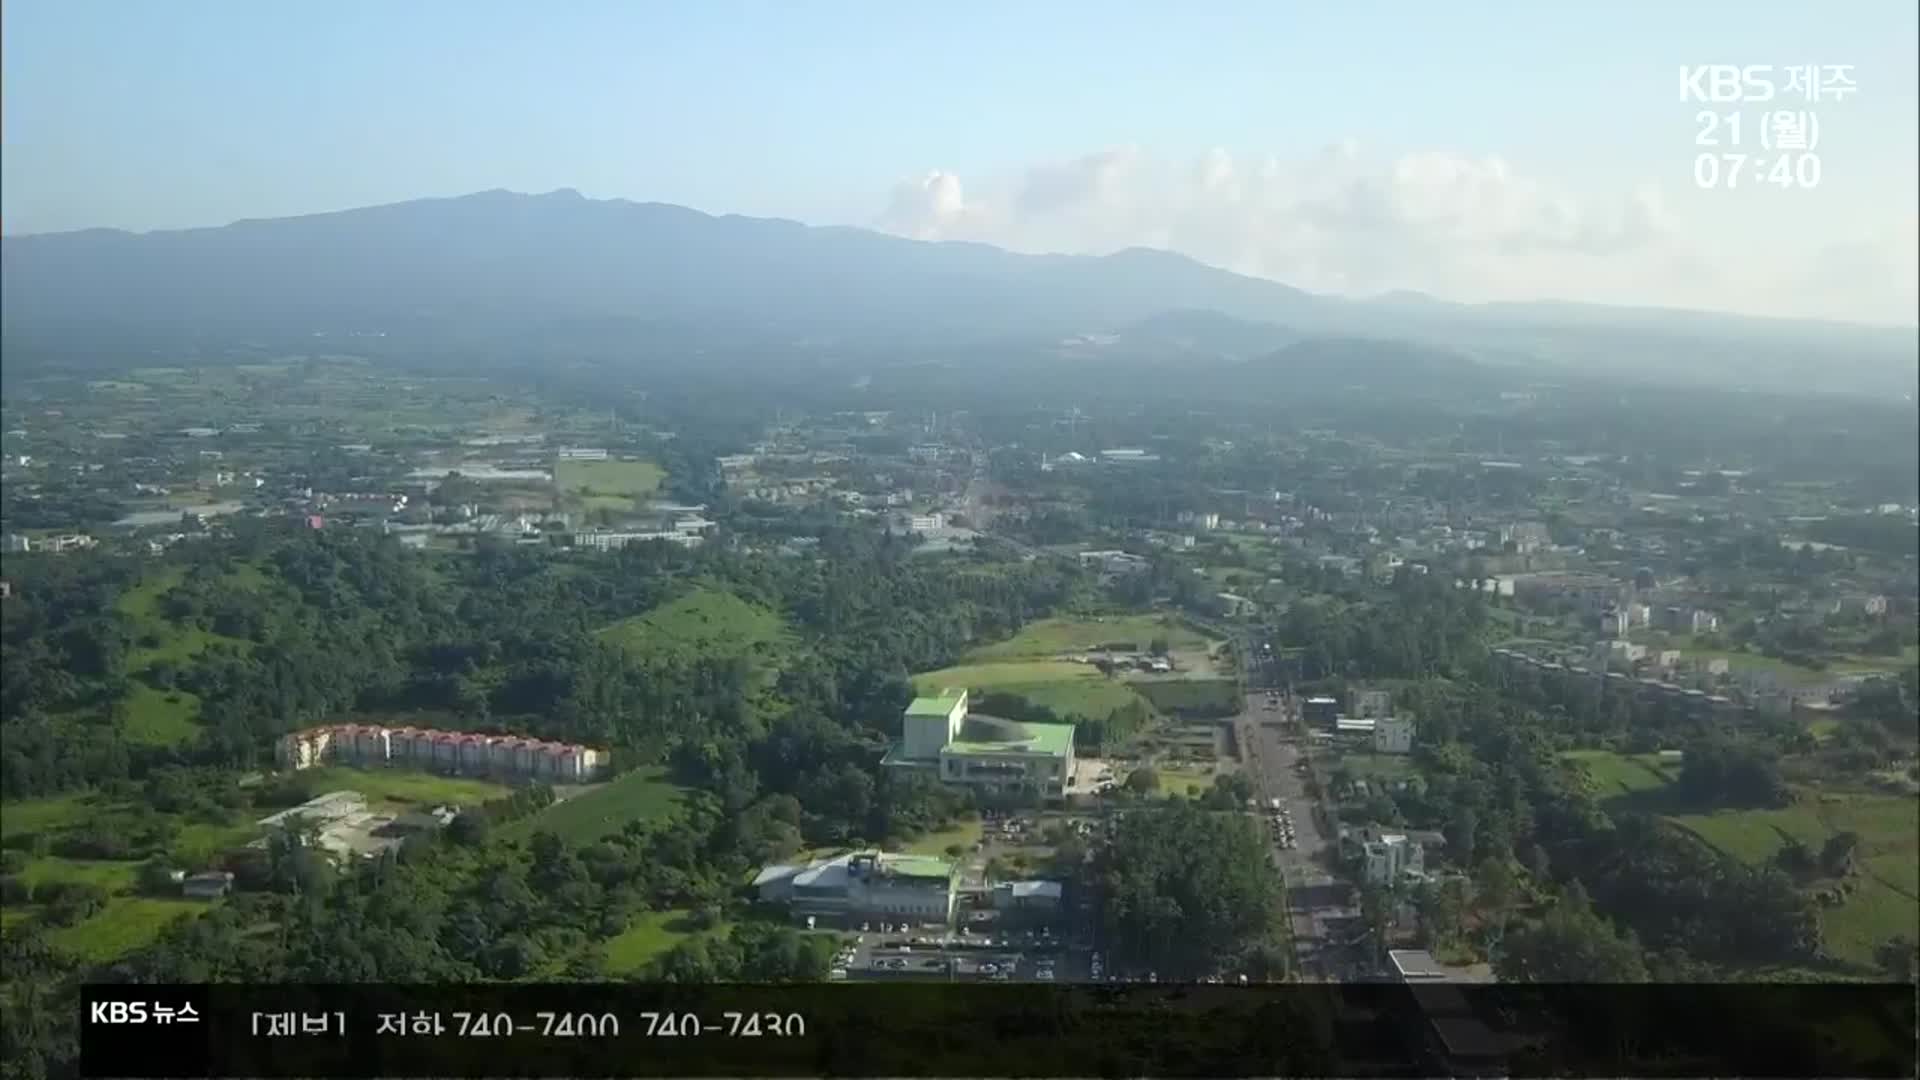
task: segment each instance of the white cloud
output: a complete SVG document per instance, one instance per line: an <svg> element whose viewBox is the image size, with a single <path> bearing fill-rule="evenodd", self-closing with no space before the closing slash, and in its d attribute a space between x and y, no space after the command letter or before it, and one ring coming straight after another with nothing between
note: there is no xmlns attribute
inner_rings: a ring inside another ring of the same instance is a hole
<svg viewBox="0 0 1920 1080"><path fill-rule="evenodd" d="M1214 148L1190 162L1169 162L1129 146L1031 166L1009 175L983 177L964 193L958 176L938 171L899 187L879 227L918 238L977 240L1027 252L1104 253L1131 246L1165 247L1218 266L1318 291L1352 294L1411 288L1465 301L1547 298L1910 322L1915 304L1911 228L1887 230L1861 250L1827 252L1822 288L1809 290L1794 271L1755 270L1757 261L1692 235L1657 186L1645 185L1603 194L1567 190L1530 175L1500 157L1429 151L1374 161L1351 139L1300 156L1244 159Z"/></svg>

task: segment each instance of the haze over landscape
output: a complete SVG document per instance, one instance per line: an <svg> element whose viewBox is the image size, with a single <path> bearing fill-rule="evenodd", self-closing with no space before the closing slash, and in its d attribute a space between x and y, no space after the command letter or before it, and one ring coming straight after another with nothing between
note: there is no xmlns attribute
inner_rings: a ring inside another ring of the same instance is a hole
<svg viewBox="0 0 1920 1080"><path fill-rule="evenodd" d="M5 1L0 28L0 1080L408 1077L1916 1077L1920 1020L1920 251L1920 11L1911 0L1173 4L381 0Z"/></svg>

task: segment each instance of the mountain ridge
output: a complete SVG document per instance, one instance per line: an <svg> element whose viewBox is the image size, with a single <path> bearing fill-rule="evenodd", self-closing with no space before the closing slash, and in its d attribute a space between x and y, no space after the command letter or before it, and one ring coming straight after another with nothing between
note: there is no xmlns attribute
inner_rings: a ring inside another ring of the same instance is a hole
<svg viewBox="0 0 1920 1080"><path fill-rule="evenodd" d="M1164 312L1205 311L1302 335L1405 338L1458 351L1563 368L1598 363L1774 383L1799 377L1808 341L1842 355L1821 372L1874 393L1910 386L1916 367L1915 331L1677 310L1615 308L1562 301L1462 304L1404 291L1367 299L1332 297L1214 267L1177 252L1134 246L1104 255L1024 254L974 242L929 242L853 227L705 212L669 203L593 199L565 188L532 196L504 189L180 230L81 230L0 238L2 320L9 343L97 340L212 343L237 338L283 340L327 333L379 330L417 341L506 339L538 345L537 328L601 326L602 349L620 352L621 325L678 325L697 338L769 345L798 340L908 346L1058 337L1116 330ZM1245 328L1234 328L1237 347L1250 344Z"/></svg>

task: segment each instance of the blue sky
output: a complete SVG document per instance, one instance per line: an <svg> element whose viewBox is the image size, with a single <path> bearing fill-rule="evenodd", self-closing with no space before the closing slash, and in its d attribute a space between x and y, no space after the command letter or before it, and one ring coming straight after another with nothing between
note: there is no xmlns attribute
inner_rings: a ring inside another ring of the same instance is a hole
<svg viewBox="0 0 1920 1080"><path fill-rule="evenodd" d="M979 3L938 9L881 3L445 3L9 0L4 9L0 222L8 234L87 227L178 228L502 187L683 203L703 209L861 225L890 220L902 231L986 239L1016 247L1082 248L1234 230L1226 209L1196 225L1188 192L1141 188L1142 166L1108 178L1129 216L1076 225L1015 221L1023 176L1119 148L1173 176L1221 150L1243 171L1266 159L1270 185L1323 147L1348 140L1362 151L1351 184L1387 178L1408 154L1500 161L1501 184L1523 177L1536 207L1563 199L1593 215L1651 185L1693 241L1684 258L1714 261L1728 244L1747 244L1742 260L1766 257L1752 233L1767 232L1787 263L1832 256L1821 244L1865 244L1911 226L1915 177L1915 4L1907 3L1296 3ZM1692 113L1676 99L1679 64L1854 64L1861 92L1823 111L1822 188L1758 196L1692 190ZM900 189L935 170L960 181L980 212L904 224L886 216ZM1322 267L1320 287L1369 287L1397 270ZM1188 251L1276 277L1266 253ZM1408 266L1404 283L1444 294L1449 274ZM1583 270L1564 286L1615 300L1604 281ZM1695 301L1742 310L1766 303L1729 294ZM1492 297L1507 288L1495 272L1478 289Z"/></svg>

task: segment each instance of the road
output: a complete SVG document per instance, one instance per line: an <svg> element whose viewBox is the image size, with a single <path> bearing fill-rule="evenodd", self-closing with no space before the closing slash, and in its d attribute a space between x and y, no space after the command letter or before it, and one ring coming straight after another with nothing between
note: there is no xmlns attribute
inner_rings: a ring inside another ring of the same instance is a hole
<svg viewBox="0 0 1920 1080"><path fill-rule="evenodd" d="M1270 708L1267 689L1250 691L1241 714L1235 721L1235 733L1245 770L1254 786L1264 820L1276 798L1290 814L1296 843L1290 849L1274 845L1274 856L1286 885L1297 977L1304 981L1345 981L1353 976L1353 967L1339 943L1343 923L1359 916L1355 889L1338 875L1332 838L1317 812L1317 802L1309 792L1304 762L1307 751L1298 718L1298 700L1281 690L1278 707Z"/></svg>

